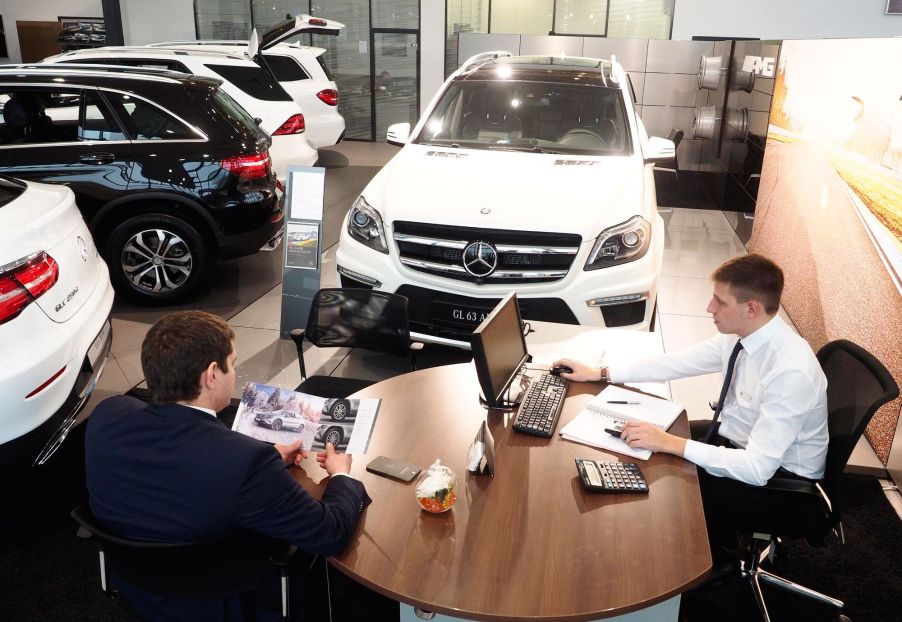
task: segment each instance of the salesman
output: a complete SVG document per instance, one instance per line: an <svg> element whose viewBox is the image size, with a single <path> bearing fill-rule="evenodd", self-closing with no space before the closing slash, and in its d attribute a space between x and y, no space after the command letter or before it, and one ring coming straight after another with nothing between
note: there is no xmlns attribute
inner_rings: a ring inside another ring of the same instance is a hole
<svg viewBox="0 0 902 622"><path fill-rule="evenodd" d="M85 442L87 484L91 508L98 521L116 534L133 539L174 543L215 540L244 529L295 545L304 552L335 556L346 547L356 527L361 510L370 502L362 483L350 477L351 456L336 453L330 444L316 459L331 477L319 501L298 485L285 466L300 462L305 455L299 444L274 446L229 430L215 415L229 404L236 382L234 333L222 318L196 310L167 314L152 326L142 344L141 361L150 394L150 404L125 396L112 397L99 404L90 417ZM119 581L117 585L143 618L153 620L243 620L247 603L239 599L166 599Z"/></svg>
<svg viewBox="0 0 902 622"><path fill-rule="evenodd" d="M595 368L565 358L556 362L574 369L562 377L580 381L602 381L614 383L669 380L721 371L725 380L713 421L693 423L691 441L671 434L647 423L626 423L620 437L632 447L678 455L698 465L702 498L712 544L728 542L734 530L781 524L781 517L804 508L793 506L794 501L760 488L775 476L819 481L824 474L828 442L826 379L808 343L777 316L784 282L782 270L766 257L754 254L730 259L712 273L713 293L707 308L720 334L682 352L661 355L634 363Z"/></svg>

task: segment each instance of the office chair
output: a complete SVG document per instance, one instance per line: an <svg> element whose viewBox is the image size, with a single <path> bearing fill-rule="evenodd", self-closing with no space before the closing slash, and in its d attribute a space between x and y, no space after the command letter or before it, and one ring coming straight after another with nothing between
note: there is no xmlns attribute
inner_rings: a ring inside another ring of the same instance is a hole
<svg viewBox="0 0 902 622"><path fill-rule="evenodd" d="M773 478L766 487L793 495L804 495L810 499L811 511L802 513L791 524L781 525L779 530L769 526L761 530L769 533L754 533L748 557L740 562L741 575L751 584L763 621L771 622L761 588L761 582L796 593L831 606L841 611L843 602L773 574L761 568L760 564L773 556L778 539L804 537L812 546L824 546L826 536L833 532L843 544L844 536L841 521L841 499L838 494L839 482L851 453L875 412L883 405L899 396L899 388L886 368L873 355L848 340L835 340L823 346L816 355L827 378L829 440L824 480L818 483L792 479ZM849 621L846 616L839 614L839 619Z"/></svg>
<svg viewBox="0 0 902 622"><path fill-rule="evenodd" d="M96 538L99 549L101 588L111 598L116 594L109 582L110 573L143 590L164 596L204 598L222 598L248 592L260 584L268 565L276 566L280 571L282 620L289 620L289 602L287 566L289 560L296 550L296 546L275 542L249 533L215 541L187 543L166 543L132 540L112 533L100 525L87 505L83 504L73 510L70 514L79 525L77 535L82 538Z"/></svg>
<svg viewBox="0 0 902 622"><path fill-rule="evenodd" d="M421 350L423 343L411 342L407 311L408 299L403 296L375 290L350 288L329 288L319 290L314 298L306 328L291 330L290 335L296 346L302 381L296 390L300 392L327 398L344 398L375 383L375 381L331 376L308 376L304 359L303 342L305 338L316 347L345 347L375 350L409 358L411 370L416 370L416 353Z"/></svg>
<svg viewBox="0 0 902 622"><path fill-rule="evenodd" d="M674 127L667 138L674 143L675 150L673 159L654 166L654 170L657 170L671 173L674 177L676 190L679 192L679 178L678 174L679 168L676 151L683 138L684 134L683 130L679 130Z"/></svg>

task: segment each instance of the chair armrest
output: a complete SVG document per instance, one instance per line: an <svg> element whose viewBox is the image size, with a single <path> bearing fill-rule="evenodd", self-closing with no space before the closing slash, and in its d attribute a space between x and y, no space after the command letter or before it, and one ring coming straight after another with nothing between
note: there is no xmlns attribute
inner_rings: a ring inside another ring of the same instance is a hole
<svg viewBox="0 0 902 622"><path fill-rule="evenodd" d="M303 353L303 343L306 333L306 329L294 329L289 332L289 335L296 345L297 355L302 381L307 379L306 370Z"/></svg>
<svg viewBox="0 0 902 622"><path fill-rule="evenodd" d="M820 496L816 484L812 482L791 478L773 477L764 487L771 490Z"/></svg>
<svg viewBox="0 0 902 622"><path fill-rule="evenodd" d="M291 558L296 552L299 549L294 545L286 545L275 551L270 557L270 563L279 567L286 566L289 562Z"/></svg>

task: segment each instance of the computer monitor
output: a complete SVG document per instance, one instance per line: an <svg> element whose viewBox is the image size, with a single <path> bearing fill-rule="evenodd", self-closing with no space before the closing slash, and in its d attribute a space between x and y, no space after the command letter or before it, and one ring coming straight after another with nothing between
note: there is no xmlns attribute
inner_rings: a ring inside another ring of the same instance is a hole
<svg viewBox="0 0 902 622"><path fill-rule="evenodd" d="M528 356L516 294L512 292L503 299L472 333L471 342L474 363L486 406L490 408L501 408L505 406L503 396L518 373Z"/></svg>

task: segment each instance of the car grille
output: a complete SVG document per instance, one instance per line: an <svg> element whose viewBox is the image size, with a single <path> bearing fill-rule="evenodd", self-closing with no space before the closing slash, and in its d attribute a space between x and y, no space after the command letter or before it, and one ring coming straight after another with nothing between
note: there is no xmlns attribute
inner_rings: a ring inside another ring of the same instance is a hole
<svg viewBox="0 0 902 622"><path fill-rule="evenodd" d="M411 269L448 278L480 284L553 282L565 278L579 249L582 236L571 234L459 227L402 221L394 221L393 226L393 237L399 253L401 263ZM497 266L487 275L471 274L464 266L464 251L473 242L482 242L492 247L497 255Z"/></svg>

